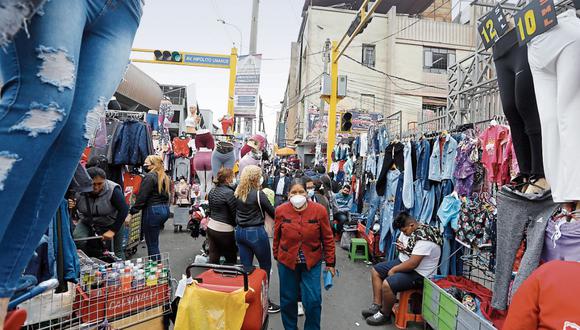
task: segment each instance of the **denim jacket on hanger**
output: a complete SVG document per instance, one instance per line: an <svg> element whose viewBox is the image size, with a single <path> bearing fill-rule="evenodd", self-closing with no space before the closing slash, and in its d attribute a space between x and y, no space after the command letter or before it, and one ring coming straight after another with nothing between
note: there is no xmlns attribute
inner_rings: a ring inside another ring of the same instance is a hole
<svg viewBox="0 0 580 330"><path fill-rule="evenodd" d="M453 173L455 165L455 160L457 153L457 142L448 133L445 138L445 142L443 148L443 152L441 152L439 141L435 141L429 163L429 180L440 182L443 180L449 180L453 178Z"/></svg>

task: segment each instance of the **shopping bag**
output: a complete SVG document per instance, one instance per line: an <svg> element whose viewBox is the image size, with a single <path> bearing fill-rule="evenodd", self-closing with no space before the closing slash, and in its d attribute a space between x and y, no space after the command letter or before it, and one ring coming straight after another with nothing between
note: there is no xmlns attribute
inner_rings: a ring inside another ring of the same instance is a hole
<svg viewBox="0 0 580 330"><path fill-rule="evenodd" d="M239 329L242 327L247 309L249 305L245 302L246 292L241 289L228 293L210 290L199 287L195 281L192 284L188 285L182 299L180 300L174 330L204 330L209 329L222 330Z"/></svg>

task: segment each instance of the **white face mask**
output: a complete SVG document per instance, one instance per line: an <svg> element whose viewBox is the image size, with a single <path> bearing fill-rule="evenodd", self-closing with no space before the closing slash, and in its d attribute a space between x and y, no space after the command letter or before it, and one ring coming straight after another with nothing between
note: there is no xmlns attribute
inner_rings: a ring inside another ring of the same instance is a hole
<svg viewBox="0 0 580 330"><path fill-rule="evenodd" d="M260 186L262 186L264 181L264 179L262 176L260 179Z"/></svg>
<svg viewBox="0 0 580 330"><path fill-rule="evenodd" d="M298 209L303 207L306 203L307 202L307 198L305 196L301 195L295 195L290 198L290 200L291 204L296 208Z"/></svg>
<svg viewBox="0 0 580 330"><path fill-rule="evenodd" d="M308 195L311 199L314 195L315 193L315 190L313 189L308 189Z"/></svg>

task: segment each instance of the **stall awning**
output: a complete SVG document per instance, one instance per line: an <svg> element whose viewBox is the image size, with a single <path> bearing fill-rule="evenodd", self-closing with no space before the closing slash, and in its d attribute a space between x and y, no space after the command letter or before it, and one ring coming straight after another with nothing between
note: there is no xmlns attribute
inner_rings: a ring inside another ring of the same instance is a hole
<svg viewBox="0 0 580 330"><path fill-rule="evenodd" d="M154 109L158 109L163 95L162 91L158 83L151 77L131 63L128 67L128 69L123 80L119 86L116 93L118 101L132 107L138 106L139 110Z"/></svg>

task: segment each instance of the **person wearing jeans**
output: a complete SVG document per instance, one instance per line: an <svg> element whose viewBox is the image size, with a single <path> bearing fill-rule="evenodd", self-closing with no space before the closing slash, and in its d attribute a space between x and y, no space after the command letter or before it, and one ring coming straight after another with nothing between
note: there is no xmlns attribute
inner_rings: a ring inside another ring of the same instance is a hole
<svg viewBox="0 0 580 330"><path fill-rule="evenodd" d="M165 173L163 159L159 156L155 155L151 155L146 158L144 166L148 172L143 179L138 193L136 202L130 210L131 215L135 214L142 210L142 228L148 250L148 255L154 259L158 258L160 253L159 246L159 237L160 231L164 224L169 219L169 201L170 179Z"/></svg>
<svg viewBox="0 0 580 330"><path fill-rule="evenodd" d="M262 169L254 165L247 165L241 174L240 182L234 194L236 198L236 223L235 236L238 247L241 262L246 270L252 270L254 255L257 258L260 266L268 275L268 281L270 281L271 261L271 254L269 238L264 227L266 213L273 218L275 217L275 210L265 193L261 189L263 182ZM276 313L280 311L280 307L269 301L269 313Z"/></svg>
<svg viewBox="0 0 580 330"><path fill-rule="evenodd" d="M280 292L282 315L282 320L285 330L292 330L297 329L298 308L297 310L299 286L305 313L304 330L311 330L320 329L322 304L321 281L322 260L325 260L325 270L335 276L335 245L327 211L323 206L308 199L306 179L302 178L295 178L290 184L290 203L286 203L276 208L276 214L273 247L274 258L278 261L278 271L281 285Z"/></svg>
<svg viewBox="0 0 580 330"><path fill-rule="evenodd" d="M57 210L72 178L81 155L89 140L94 139L107 103L119 85L125 71L134 37L142 15L142 0L115 1L101 0L53 0L45 2L42 13L31 18L27 27L16 34L13 40L2 48L0 59L0 80L4 83L0 104L0 231L0 251L11 251L2 254L0 272L0 328L3 324L5 305L18 287L17 283L36 246Z"/></svg>

